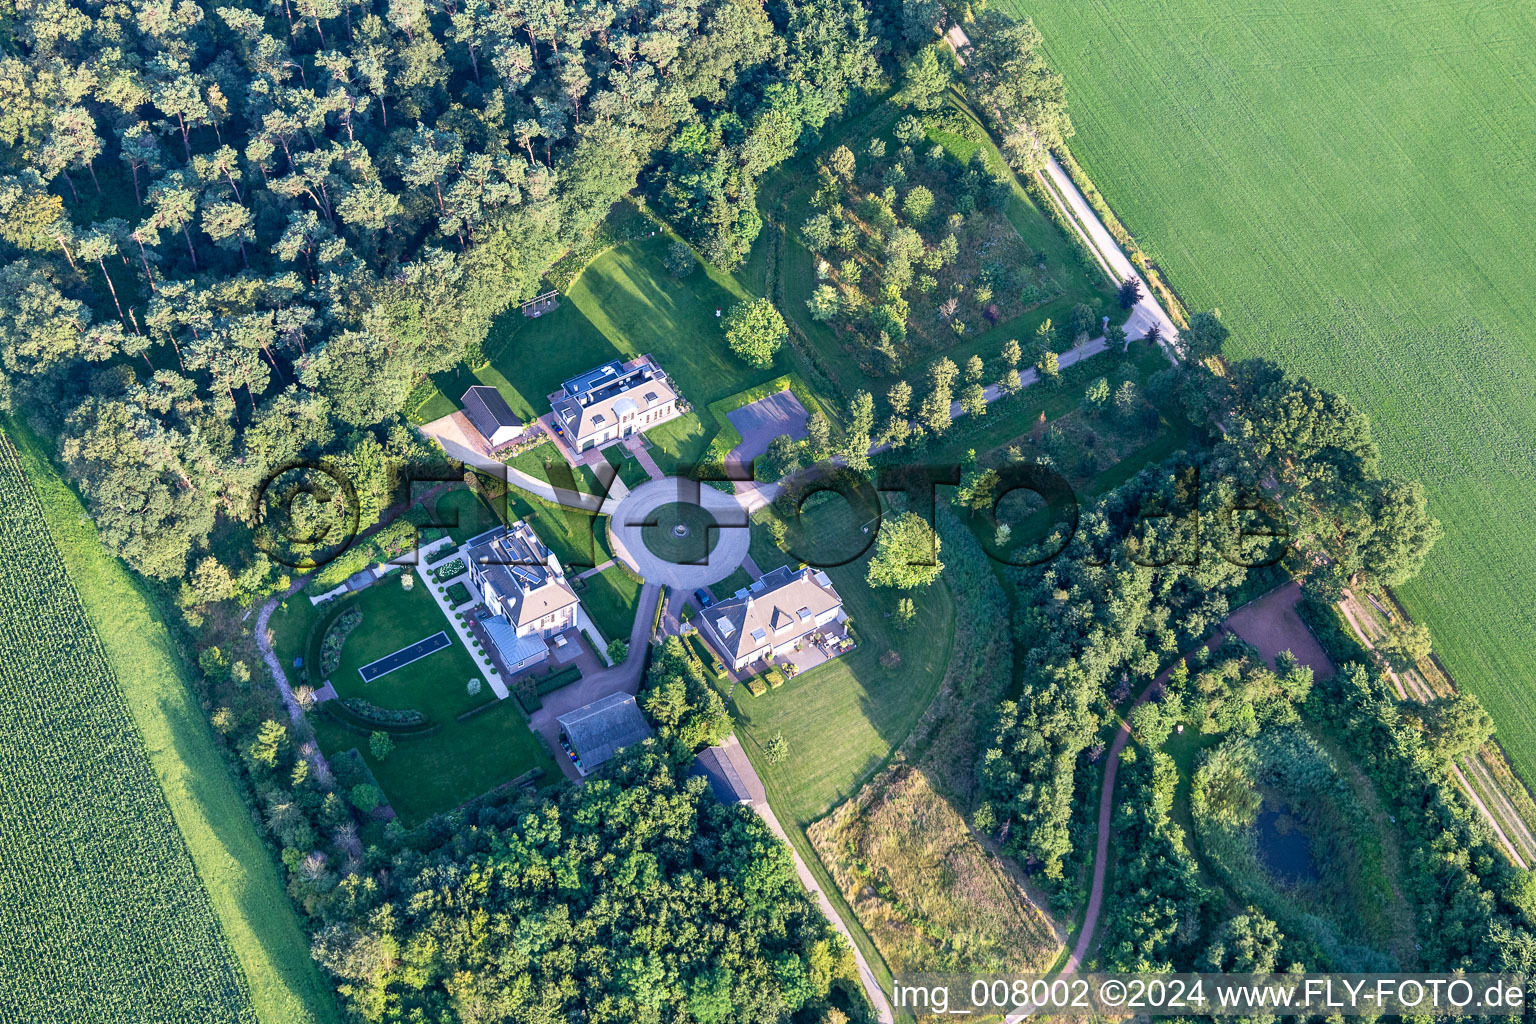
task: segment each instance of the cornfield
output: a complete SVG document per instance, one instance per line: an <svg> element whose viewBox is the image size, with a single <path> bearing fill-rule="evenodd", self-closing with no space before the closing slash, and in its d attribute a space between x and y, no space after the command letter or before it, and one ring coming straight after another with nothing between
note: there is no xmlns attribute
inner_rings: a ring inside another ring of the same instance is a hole
<svg viewBox="0 0 1536 1024"><path fill-rule="evenodd" d="M244 979L233 959L104 653L43 523L42 511L8 438L0 434L0 716L0 959L0 1022L255 1022Z"/></svg>

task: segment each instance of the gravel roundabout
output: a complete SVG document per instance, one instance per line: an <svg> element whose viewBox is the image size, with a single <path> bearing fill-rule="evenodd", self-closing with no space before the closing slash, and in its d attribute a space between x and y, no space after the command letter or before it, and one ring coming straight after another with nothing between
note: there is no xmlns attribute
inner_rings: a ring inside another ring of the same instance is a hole
<svg viewBox="0 0 1536 1024"><path fill-rule="evenodd" d="M615 509L609 525L614 555L648 581L687 591L717 582L732 574L745 558L749 548L748 517L735 496L706 485L674 476L639 484ZM678 558L698 559L703 553L705 540L696 535L701 527L710 539L711 548L701 564L679 564ZM673 536L672 527L681 521L689 528L686 539ZM696 510L668 508L675 505L698 506Z"/></svg>

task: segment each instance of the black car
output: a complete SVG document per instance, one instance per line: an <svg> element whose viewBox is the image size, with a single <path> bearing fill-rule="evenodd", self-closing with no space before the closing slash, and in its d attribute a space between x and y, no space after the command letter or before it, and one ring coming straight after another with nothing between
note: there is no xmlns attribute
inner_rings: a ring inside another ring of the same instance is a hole
<svg viewBox="0 0 1536 1024"><path fill-rule="evenodd" d="M705 588L699 588L692 593L701 610L706 609L715 603L714 599Z"/></svg>

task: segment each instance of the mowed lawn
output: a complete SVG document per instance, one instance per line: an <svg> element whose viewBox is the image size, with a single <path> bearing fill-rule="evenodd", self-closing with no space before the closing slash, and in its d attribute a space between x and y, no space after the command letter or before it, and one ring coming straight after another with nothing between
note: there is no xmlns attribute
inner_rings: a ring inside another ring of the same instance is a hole
<svg viewBox="0 0 1536 1024"><path fill-rule="evenodd" d="M1536 178L1536 68L1536 6L1483 0L1304 0L1283 6L1215 5L1197 0L1002 0L1007 8L1035 17L1054 65L1065 75L1078 132L1073 149L1110 203L1193 308L1219 308L1233 334L1230 355L1269 357L1343 394L1371 415L1388 472L1422 480L1446 532L1420 578L1398 591L1410 614L1431 626L1437 651L1455 678L1487 704L1517 771L1536 784L1536 692L1527 683L1536 627L1536 309L1530 301L1528 245L1536 230L1530 183Z"/></svg>
<svg viewBox="0 0 1536 1024"><path fill-rule="evenodd" d="M947 668L953 637L955 607L943 581L913 594L919 616L906 630L898 630L886 614L896 607L898 591L870 588L865 581L869 551L848 564L828 569L861 644L857 650L802 674L756 698L737 685L732 702L740 737L763 779L776 810L802 828L855 791L906 736L931 701ZM817 537L816 561L834 561L828 555L834 547L851 554L862 544L860 525L846 503L835 498L806 512L807 532ZM761 521L753 523L751 555L763 571L793 562L774 545ZM769 766L762 745L779 732L790 743L790 757L780 766ZM900 662L887 666L880 659L894 651Z"/></svg>
<svg viewBox="0 0 1536 1024"><path fill-rule="evenodd" d="M364 617L345 642L337 669L327 676L341 698L361 698L381 708L419 710L438 728L430 736L397 736L395 750L382 761L372 757L367 737L319 714L315 715L316 733L327 755L357 746L404 825L414 826L437 812L446 811L536 767L553 779L554 766L510 701L497 701L482 673L419 578L410 592L403 590L398 571L368 589L333 604L312 639L309 664L318 669L321 636L326 625L348 607L360 608ZM449 633L451 645L365 684L358 668L441 631ZM481 705L497 704L461 723L457 717ZM471 678L482 679L481 692L471 697L466 687Z"/></svg>
<svg viewBox="0 0 1536 1024"><path fill-rule="evenodd" d="M641 586L625 569L615 566L587 579L580 595L581 603L608 641L619 640L628 641L634 622Z"/></svg>
<svg viewBox="0 0 1536 1024"><path fill-rule="evenodd" d="M607 544L607 518L564 506L558 506L515 488L508 493L483 498L460 486L456 486L436 498L431 516L419 509L413 511L413 518L442 524L455 544L462 544L484 532L509 522L527 521L568 572L575 573L608 560L612 556Z"/></svg>
<svg viewBox="0 0 1536 1024"><path fill-rule="evenodd" d="M527 419L551 411L547 397L568 378L611 360L651 353L673 379L694 411L650 433L662 450L656 454L664 469L699 459L718 426L705 408L708 404L800 368L794 356L786 347L770 368L750 367L727 349L717 310L726 311L736 302L753 297L735 278L703 263L684 279L673 278L661 262L673 238L660 233L653 237L627 242L600 255L577 277L554 311L529 319L515 307L496 320L484 345L490 364L473 373L465 367L434 377L442 394L416 412L419 419L451 413L464 389L477 382L497 386L516 414Z"/></svg>

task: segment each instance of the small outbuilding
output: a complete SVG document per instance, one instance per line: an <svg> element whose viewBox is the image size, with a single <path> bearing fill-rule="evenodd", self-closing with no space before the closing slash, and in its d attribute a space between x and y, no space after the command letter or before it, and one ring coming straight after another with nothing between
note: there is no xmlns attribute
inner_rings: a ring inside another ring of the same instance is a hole
<svg viewBox="0 0 1536 1024"><path fill-rule="evenodd" d="M563 753L573 760L579 772L585 777L623 749L644 741L652 734L632 694L615 693L557 717Z"/></svg>
<svg viewBox="0 0 1536 1024"><path fill-rule="evenodd" d="M736 736L731 734L720 744L700 751L689 771L690 775L704 778L717 799L726 806L744 804L756 807L767 806L766 793L759 778L746 757Z"/></svg>
<svg viewBox="0 0 1536 1024"><path fill-rule="evenodd" d="M698 754L688 774L702 777L707 781L715 797L723 804L728 806L736 804L750 804L754 801L744 781L722 749L718 747L708 747Z"/></svg>
<svg viewBox="0 0 1536 1024"><path fill-rule="evenodd" d="M497 388L485 385L478 385L469 388L462 397L461 404L470 422L481 434L490 448L494 449L514 441L523 433L524 424L511 410Z"/></svg>

